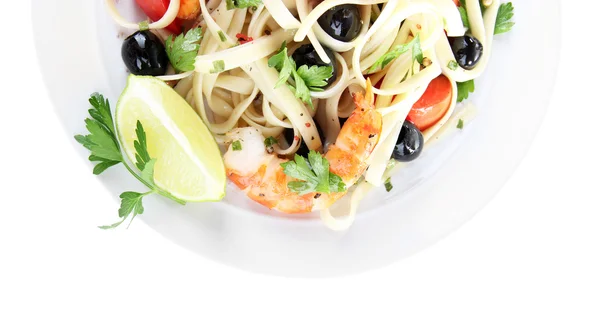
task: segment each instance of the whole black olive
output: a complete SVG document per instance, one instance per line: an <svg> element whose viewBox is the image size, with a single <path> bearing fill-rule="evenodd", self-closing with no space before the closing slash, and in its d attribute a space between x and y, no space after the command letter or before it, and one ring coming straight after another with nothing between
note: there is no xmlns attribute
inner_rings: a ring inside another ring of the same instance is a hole
<svg viewBox="0 0 600 324"><path fill-rule="evenodd" d="M346 4L333 7L326 11L318 20L319 24L327 34L337 40L345 42L349 42L355 39L359 34L362 27L362 23L360 13L357 5L351 4Z"/></svg>
<svg viewBox="0 0 600 324"><path fill-rule="evenodd" d="M302 140L298 149L296 153L294 154L297 154L306 158L308 158L309 149L304 140ZM284 137L289 144L292 144L294 139L294 132L292 128L286 128L284 131ZM324 139L324 135L322 130L318 123L317 125L316 123L317 130L319 134L319 136L322 142Z"/></svg>
<svg viewBox="0 0 600 324"><path fill-rule="evenodd" d="M476 65L480 59L482 55L483 51L483 47L479 40L474 37L469 35L458 37L449 37L450 44L456 60L459 65L463 68L467 70L472 70Z"/></svg>
<svg viewBox="0 0 600 324"><path fill-rule="evenodd" d="M296 49L292 55L292 59L295 61L297 68L303 65L307 65L309 67L314 65L321 66L331 66L333 72L332 76L327 81L327 86L331 85L335 81L337 77L337 61L332 51L328 47L323 47L325 51L331 62L329 63L324 63L320 58L312 44L305 44Z"/></svg>
<svg viewBox="0 0 600 324"><path fill-rule="evenodd" d="M131 73L135 75L147 75L156 76L165 75L169 61L164 47L159 38L149 31L138 31L125 39L121 50L122 58L126 66Z"/></svg>
<svg viewBox="0 0 600 324"><path fill-rule="evenodd" d="M403 125L392 154L392 158L400 162L409 162L415 160L421 153L423 149L424 143L424 139L422 134L416 126L409 121L405 121Z"/></svg>

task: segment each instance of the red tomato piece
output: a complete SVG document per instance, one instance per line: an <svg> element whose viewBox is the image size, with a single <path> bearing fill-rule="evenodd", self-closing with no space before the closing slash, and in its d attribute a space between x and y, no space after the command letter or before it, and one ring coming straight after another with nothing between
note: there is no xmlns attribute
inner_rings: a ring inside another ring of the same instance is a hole
<svg viewBox="0 0 600 324"><path fill-rule="evenodd" d="M170 4L170 0L135 0L138 5L149 18L150 20L154 21L158 21L163 17L167 10ZM180 34L182 30L182 24L181 20L177 18L172 24L166 27L166 29L175 34Z"/></svg>
<svg viewBox="0 0 600 324"><path fill-rule="evenodd" d="M423 131L437 123L446 113L451 105L452 95L452 86L450 80L443 75L441 75L434 79L433 79L422 96L413 106L408 115L407 120L411 121L419 130Z"/></svg>

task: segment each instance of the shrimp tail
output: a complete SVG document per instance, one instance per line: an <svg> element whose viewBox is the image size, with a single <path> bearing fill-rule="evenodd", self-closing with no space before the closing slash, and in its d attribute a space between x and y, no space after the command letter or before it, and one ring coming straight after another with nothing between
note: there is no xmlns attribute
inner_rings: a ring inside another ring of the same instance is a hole
<svg viewBox="0 0 600 324"><path fill-rule="evenodd" d="M359 92L355 92L352 94L356 107L362 109L363 111L367 109L375 109L375 99L373 91L372 83L368 77L366 83L366 88L365 93Z"/></svg>
<svg viewBox="0 0 600 324"><path fill-rule="evenodd" d="M379 140L382 128L382 117L380 113L375 110L374 97L370 80L368 79L365 93L359 92L353 93L353 97L356 107L344 125L334 144L330 146L329 150L325 156L330 162L330 171L340 176L348 187L353 185L364 172L368 166L367 161L372 152ZM344 194L333 194L332 202Z"/></svg>

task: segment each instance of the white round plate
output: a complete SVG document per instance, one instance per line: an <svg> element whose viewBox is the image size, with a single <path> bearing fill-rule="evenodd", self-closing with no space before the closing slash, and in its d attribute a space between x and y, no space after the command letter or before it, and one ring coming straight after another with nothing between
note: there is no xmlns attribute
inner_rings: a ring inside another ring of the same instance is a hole
<svg viewBox="0 0 600 324"><path fill-rule="evenodd" d="M230 185L226 202L178 205L157 197L146 201L146 213L135 220L145 222L159 233L182 246L214 260L250 271L286 276L311 277L335 276L355 273L388 265L427 247L449 234L468 220L491 199L509 177L526 152L545 114L554 83L560 45L559 0L514 0L516 25L510 33L497 36L491 61L485 75L476 81L476 92L470 97L480 111L477 118L464 129L430 147L422 157L393 179L394 189L389 195L383 188L372 192L361 206L355 223L347 232L333 232L324 227L318 219L306 219L273 217L269 211L249 200ZM58 0L32 0L34 31L41 68L57 113L71 142L80 154L83 163L87 163L87 151L73 140L73 135L85 132L83 121L87 114L89 94L97 91L106 95L114 105L125 83L126 71L120 59L120 46L123 36L132 32L119 30L104 10L104 1ZM97 178L117 197L122 191L142 188L123 168L116 167ZM133 17L133 0L120 0L120 7ZM107 216L106 223L114 220Z"/></svg>

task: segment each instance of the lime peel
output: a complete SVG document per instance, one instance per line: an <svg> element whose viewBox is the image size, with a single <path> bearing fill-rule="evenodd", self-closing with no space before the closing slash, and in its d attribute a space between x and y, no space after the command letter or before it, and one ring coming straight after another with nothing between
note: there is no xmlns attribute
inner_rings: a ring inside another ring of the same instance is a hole
<svg viewBox="0 0 600 324"><path fill-rule="evenodd" d="M188 103L174 90L162 81L153 77L131 75L128 79L127 85L117 103L115 117L117 133L123 149L131 161L135 161L135 149L134 145L136 124L139 120L144 126L147 137L148 150L151 156L156 159L154 178L156 186L170 195L179 199L192 202L219 201L224 197L226 184L225 169L218 146L210 131Z"/></svg>

